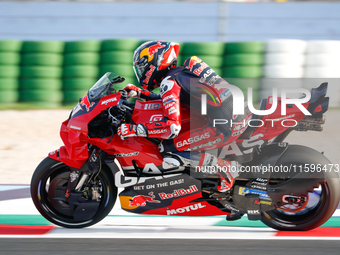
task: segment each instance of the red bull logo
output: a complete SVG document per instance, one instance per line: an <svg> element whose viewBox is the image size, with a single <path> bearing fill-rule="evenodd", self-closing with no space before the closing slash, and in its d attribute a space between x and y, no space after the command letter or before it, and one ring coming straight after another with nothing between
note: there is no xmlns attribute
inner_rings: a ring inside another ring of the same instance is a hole
<svg viewBox="0 0 340 255"><path fill-rule="evenodd" d="M160 49L166 47L166 45L162 45L159 41L158 43L142 50L140 54L140 58L145 57L143 56L148 56L148 62L150 62L153 58L155 53Z"/></svg>
<svg viewBox="0 0 340 255"><path fill-rule="evenodd" d="M198 188L194 185L193 185L188 188L190 189L183 189L174 190L174 192L172 193L159 193L159 195L162 200L167 199L175 198L180 196L184 196L190 194L194 194L192 193L198 192Z"/></svg>
<svg viewBox="0 0 340 255"><path fill-rule="evenodd" d="M156 200L154 200L155 196L154 197L153 192L148 193L149 196L144 195L140 195L134 196L131 200L130 199L129 206L133 207L134 206L145 206L146 204L146 202L151 203L160 203L160 201Z"/></svg>
<svg viewBox="0 0 340 255"><path fill-rule="evenodd" d="M161 45L161 44L159 41L157 44L149 47L148 50L149 56L151 56L158 51L158 49L166 47L164 46L166 45Z"/></svg>
<svg viewBox="0 0 340 255"><path fill-rule="evenodd" d="M151 76L153 73L156 67L153 65L151 65L149 70L147 71L145 81L144 79L143 83L148 84L150 80Z"/></svg>
<svg viewBox="0 0 340 255"><path fill-rule="evenodd" d="M87 111L89 111L91 107L96 103L92 102L91 104L88 98L88 94L86 93L84 97L82 99L80 104L83 106L85 106Z"/></svg>
<svg viewBox="0 0 340 255"><path fill-rule="evenodd" d="M198 77L200 75L205 68L209 67L206 63L202 63L198 68L194 70L194 72Z"/></svg>
<svg viewBox="0 0 340 255"><path fill-rule="evenodd" d="M201 59L195 56L193 56L192 58L191 56L188 66L186 68L190 70L191 72L192 70L194 65L198 64L196 63L201 63L202 61Z"/></svg>

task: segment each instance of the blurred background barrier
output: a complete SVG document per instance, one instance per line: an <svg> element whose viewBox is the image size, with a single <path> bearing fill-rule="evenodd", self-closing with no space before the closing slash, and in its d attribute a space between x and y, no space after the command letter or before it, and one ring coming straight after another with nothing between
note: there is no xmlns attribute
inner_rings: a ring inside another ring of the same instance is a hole
<svg viewBox="0 0 340 255"><path fill-rule="evenodd" d="M75 105L75 103L79 101L79 99L83 97L88 90L96 81L99 74L100 49L101 45L101 41L97 40L81 40L77 41L70 41L65 43L64 59L63 66L63 100L64 104L69 105Z"/></svg>
<svg viewBox="0 0 340 255"><path fill-rule="evenodd" d="M18 90L19 86L19 82L18 78L20 74L20 54L22 42L17 40L1 40L0 43L0 104L7 104L16 102L19 98L19 94Z"/></svg>
<svg viewBox="0 0 340 255"><path fill-rule="evenodd" d="M75 105L100 76L107 72L114 72L126 78L120 89L129 83L138 84L132 68L133 51L142 43L148 40L164 39L179 42L181 46L179 58L180 66L189 57L196 55L211 66L215 71L229 82L239 87L247 97L247 88L253 89L253 101L258 103L260 99L271 95L273 88L311 88L319 86L323 82L329 82L330 106L340 106L340 26L340 3L336 1L253 1L249 0L239 1L146 1L79 1L0 1L0 105L8 105L18 102L22 102L51 108L63 105ZM288 96L301 97L302 93L292 93Z"/></svg>
<svg viewBox="0 0 340 255"><path fill-rule="evenodd" d="M22 102L50 108L58 107L62 105L75 105L98 79L107 72L115 72L127 79L119 86L120 90L129 83L138 85L132 66L133 50L145 41L124 38L108 40L84 40L67 42L55 41L32 41L0 40L0 104L8 104L18 102ZM330 106L335 107L340 106L340 41L330 40L313 40L309 41L286 39L277 39L268 41L236 42L229 43L213 42L189 42L181 43L179 59L179 65L183 65L184 61L192 56L198 56L210 66L222 77L230 83L239 87L247 98L247 89L252 87L253 95L252 101L257 104L262 99L272 95L272 88L304 88L309 89L317 87L324 82L329 82L328 94L331 95ZM302 93L292 93L288 96L296 98L302 97Z"/></svg>
<svg viewBox="0 0 340 255"><path fill-rule="evenodd" d="M44 107L56 107L61 106L63 95L62 96L61 85L62 69L64 46L64 42L58 41L23 41L21 52L20 81L20 98L19 96L20 101Z"/></svg>

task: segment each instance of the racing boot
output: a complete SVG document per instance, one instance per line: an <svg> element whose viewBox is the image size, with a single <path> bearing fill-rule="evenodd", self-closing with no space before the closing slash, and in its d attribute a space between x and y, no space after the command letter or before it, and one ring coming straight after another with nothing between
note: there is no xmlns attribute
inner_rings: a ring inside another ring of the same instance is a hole
<svg viewBox="0 0 340 255"><path fill-rule="evenodd" d="M220 183L217 187L218 191L220 192L224 192L228 190L233 186L234 182L234 178L231 174L230 172L231 166L231 162L226 160L221 159L217 157L216 156L217 161L215 165L215 166L217 169L217 173L220 177Z"/></svg>
<svg viewBox="0 0 340 255"><path fill-rule="evenodd" d="M202 153L202 157L204 157L203 161L200 162L200 167L201 171L209 173L211 178L212 177L219 178L219 183L217 186L217 190L220 192L225 192L229 190L233 185L234 181L234 177L230 174L231 163L230 161L224 160L208 153Z"/></svg>

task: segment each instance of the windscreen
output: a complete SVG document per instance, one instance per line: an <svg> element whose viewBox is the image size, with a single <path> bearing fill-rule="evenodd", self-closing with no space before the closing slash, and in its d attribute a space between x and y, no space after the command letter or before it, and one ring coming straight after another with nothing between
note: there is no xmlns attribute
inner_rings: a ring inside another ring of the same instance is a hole
<svg viewBox="0 0 340 255"><path fill-rule="evenodd" d="M118 90L115 86L115 84L123 82L125 79L114 73L108 72L102 76L91 88L88 93L89 100L92 102L97 100L100 98L116 92Z"/></svg>

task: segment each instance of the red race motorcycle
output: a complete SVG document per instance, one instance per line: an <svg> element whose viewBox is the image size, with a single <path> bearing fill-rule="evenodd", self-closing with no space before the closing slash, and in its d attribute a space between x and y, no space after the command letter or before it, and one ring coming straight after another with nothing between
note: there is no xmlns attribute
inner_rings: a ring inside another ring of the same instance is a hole
<svg viewBox="0 0 340 255"><path fill-rule="evenodd" d="M237 220L245 213L250 220L259 220L273 228L283 230L309 230L320 226L330 218L338 206L340 193L338 173L338 166L334 165L322 154L313 149L298 145L290 145L282 141L293 130L303 131L310 130L321 131L324 121L323 114L328 108L327 87L326 83L311 91L311 99L303 105L313 114L307 117L294 105L287 105L287 115L281 116L280 107L271 114L262 116L252 115L253 124L246 127L236 141L219 148L214 148L213 143L210 149L216 156L233 162L232 166L237 174L232 189L221 193L218 188L223 184L219 175L208 172L197 175L193 168L166 164L158 148L160 140L141 137L136 137L123 140L116 134L118 126L123 123L142 123L159 120L162 116L162 104L161 100L143 102L138 100L134 103L128 101L126 91L116 91L114 87L125 79L108 72L93 86L72 111L68 119L62 123L60 134L64 144L60 149L53 151L39 165L34 172L31 183L31 196L36 207L43 216L54 224L69 228L80 228L90 226L97 223L109 214L115 203L118 195L123 210L134 213L143 214L183 216L207 216L226 215L227 220ZM272 101L270 97L261 101L260 110L271 108ZM182 117L183 126L190 121L190 116L183 108ZM67 193L68 182L74 182L74 189ZM290 120L296 125L287 125ZM278 125L284 120L286 125ZM117 188L122 188L119 196Z"/></svg>

